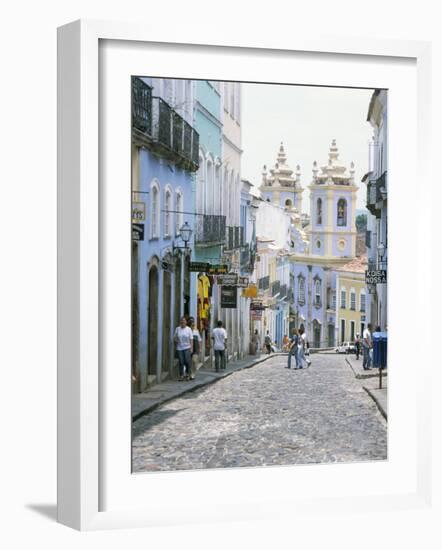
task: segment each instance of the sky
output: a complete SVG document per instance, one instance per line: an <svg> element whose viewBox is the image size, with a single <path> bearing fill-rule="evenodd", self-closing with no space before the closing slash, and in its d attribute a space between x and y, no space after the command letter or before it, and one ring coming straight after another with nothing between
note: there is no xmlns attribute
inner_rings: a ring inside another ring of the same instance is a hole
<svg viewBox="0 0 442 550"><path fill-rule="evenodd" d="M340 154L339 159L348 169L351 161L355 162L355 182L360 188L358 192L357 208L365 208L366 187L360 180L368 170L368 143L373 133L370 124L366 121L369 103L373 90L343 88L243 83L242 88L242 146L243 150L241 170L241 177L259 187L262 179L262 170L264 163L269 168L274 166L280 142L284 143L288 166L295 171L297 163L301 168L301 184L305 189L311 182L313 161L317 160L319 167L328 162L328 152L332 139L336 139ZM303 194L303 210L309 212L309 192L306 188Z"/></svg>

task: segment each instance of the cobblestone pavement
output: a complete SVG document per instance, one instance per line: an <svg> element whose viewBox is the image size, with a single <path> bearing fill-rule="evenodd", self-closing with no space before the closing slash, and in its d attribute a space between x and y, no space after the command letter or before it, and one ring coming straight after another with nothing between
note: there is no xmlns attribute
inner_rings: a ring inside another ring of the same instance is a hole
<svg viewBox="0 0 442 550"><path fill-rule="evenodd" d="M379 460L387 458L387 425L375 405L342 357L333 355L312 355L312 366L304 370L287 370L284 356L274 357L252 368L237 372L213 384L186 394L161 406L134 423L133 456L133 472L248 466L278 465Z"/></svg>

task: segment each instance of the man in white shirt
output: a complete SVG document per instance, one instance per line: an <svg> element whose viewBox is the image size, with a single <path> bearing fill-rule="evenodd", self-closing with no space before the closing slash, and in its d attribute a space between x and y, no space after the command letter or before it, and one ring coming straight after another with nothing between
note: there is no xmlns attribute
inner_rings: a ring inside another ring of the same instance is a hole
<svg viewBox="0 0 442 550"><path fill-rule="evenodd" d="M181 317L180 324L175 331L174 340L179 362L180 376L179 380L189 380L191 376L191 367L192 361L191 356L193 349L193 334L191 328L187 326L187 321L185 317Z"/></svg>
<svg viewBox="0 0 442 550"><path fill-rule="evenodd" d="M227 334L226 330L222 327L222 321L219 320L217 323L217 327L213 330L212 337L214 349L215 357L215 369L217 372L221 369L225 370L226 366L226 361L225 352L227 340Z"/></svg>
<svg viewBox="0 0 442 550"><path fill-rule="evenodd" d="M363 366L364 370L369 370L371 367L371 363L370 350L372 347L372 337L371 335L372 325L368 324L367 328L364 329L363 334L362 344L363 354Z"/></svg>

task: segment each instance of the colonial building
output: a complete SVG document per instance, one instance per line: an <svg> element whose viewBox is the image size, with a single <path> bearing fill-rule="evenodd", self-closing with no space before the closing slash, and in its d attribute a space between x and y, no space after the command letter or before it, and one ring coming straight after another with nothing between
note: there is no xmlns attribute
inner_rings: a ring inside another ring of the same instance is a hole
<svg viewBox="0 0 442 550"><path fill-rule="evenodd" d="M198 168L199 135L193 126L193 91L191 81L133 77L132 82L132 205L133 215L132 272L133 276L132 291L132 331L133 337L132 370L135 391L142 391L152 384L175 375L175 363L173 353L173 331L181 315L190 312L191 281L188 267L192 242L186 242L194 223L192 191L193 174Z"/></svg>
<svg viewBox="0 0 442 550"><path fill-rule="evenodd" d="M339 338L338 320L336 315L337 293L337 269L343 266L355 257L356 249L356 233L355 219L357 186L354 181L354 166L351 162L349 171L340 161L338 147L334 139L330 147L327 163L319 168L316 160L313 164L311 184L307 187L310 191L310 224L304 228L308 236L308 247L296 243L302 235L298 228L295 238L295 246L304 252L295 252L291 257L294 288L294 301L293 306L295 323L298 327L303 324L312 347L333 347Z"/></svg>

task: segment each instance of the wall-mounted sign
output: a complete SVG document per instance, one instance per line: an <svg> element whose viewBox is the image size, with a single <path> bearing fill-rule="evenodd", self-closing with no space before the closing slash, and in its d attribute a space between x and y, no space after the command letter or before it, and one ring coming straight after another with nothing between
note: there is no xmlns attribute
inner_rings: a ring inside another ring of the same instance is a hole
<svg viewBox="0 0 442 550"><path fill-rule="evenodd" d="M132 240L137 241L144 241L144 224L138 223L132 223Z"/></svg>
<svg viewBox="0 0 442 550"><path fill-rule="evenodd" d="M226 274L217 276L217 281L218 285L229 286L233 286L237 285L238 281L238 275L235 273L228 273L230 274Z"/></svg>
<svg viewBox="0 0 442 550"><path fill-rule="evenodd" d="M266 307L262 302L258 302L254 301L256 302L251 302L250 306L250 310L255 311L261 311L265 309Z"/></svg>
<svg viewBox="0 0 442 550"><path fill-rule="evenodd" d="M252 320L258 321L262 320L262 311L258 310L259 311L253 311L251 312L251 316Z"/></svg>
<svg viewBox="0 0 442 550"><path fill-rule="evenodd" d="M387 271L385 270L369 270L365 271L365 283L368 284L383 284L387 283Z"/></svg>
<svg viewBox="0 0 442 550"><path fill-rule="evenodd" d="M140 202L136 201L138 202L132 202L132 220L135 222L139 222L143 221L143 223L146 219L146 206L144 202Z"/></svg>
<svg viewBox="0 0 442 550"><path fill-rule="evenodd" d="M237 286L243 288L247 288L249 284L249 278L244 276L245 277L239 276L238 279Z"/></svg>
<svg viewBox="0 0 442 550"><path fill-rule="evenodd" d="M228 272L228 267L226 264L222 264L218 265L214 264L215 265L208 264L208 268L207 273L211 275L223 274L227 274Z"/></svg>
<svg viewBox="0 0 442 550"><path fill-rule="evenodd" d="M221 286L221 308L237 308L237 287L233 286Z"/></svg>
<svg viewBox="0 0 442 550"><path fill-rule="evenodd" d="M200 262L190 262L189 265L189 271L192 272L204 272L208 271L210 263Z"/></svg>
<svg viewBox="0 0 442 550"><path fill-rule="evenodd" d="M252 284L245 288L243 292L243 296L247 298L256 298L258 295L258 289L256 285Z"/></svg>

